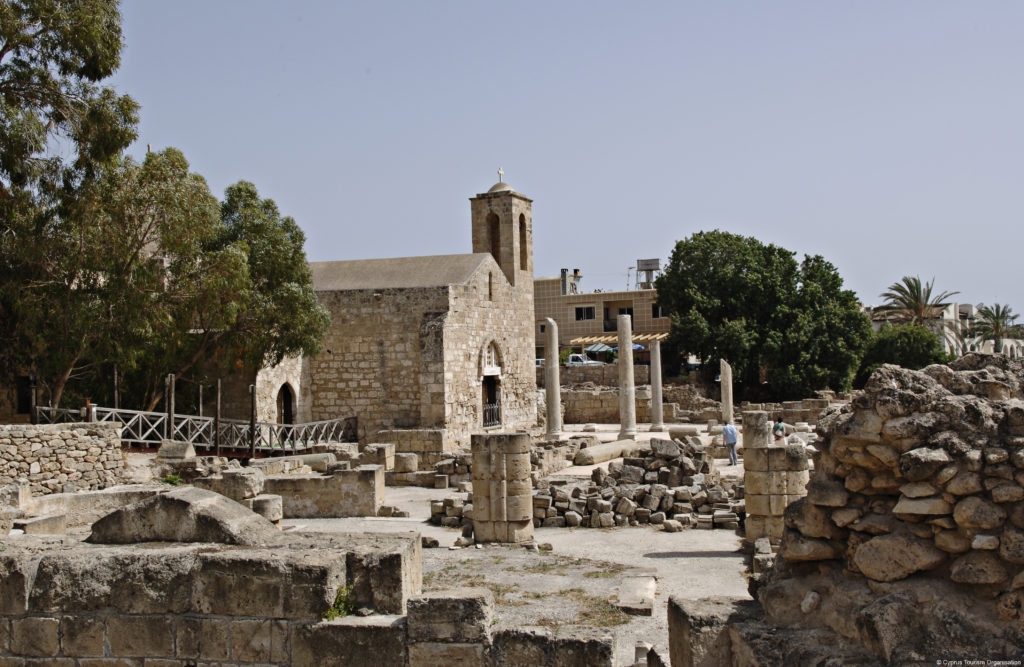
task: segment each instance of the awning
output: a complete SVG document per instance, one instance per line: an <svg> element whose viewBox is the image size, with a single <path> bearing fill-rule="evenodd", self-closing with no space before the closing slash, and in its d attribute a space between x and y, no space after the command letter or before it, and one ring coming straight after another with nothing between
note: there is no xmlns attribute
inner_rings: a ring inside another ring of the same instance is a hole
<svg viewBox="0 0 1024 667"><path fill-rule="evenodd" d="M584 348L585 352L597 353L601 353L611 351L613 348L608 345L604 343L594 343Z"/></svg>
<svg viewBox="0 0 1024 667"><path fill-rule="evenodd" d="M645 350L647 349L644 345L634 342L632 345L633 350ZM618 346L615 346L610 349L616 352L618 351Z"/></svg>
<svg viewBox="0 0 1024 667"><path fill-rule="evenodd" d="M618 345L618 334L607 334L609 335L589 336L584 336L575 338L570 341L570 345L588 345L597 343L612 344ZM648 343L652 341L666 341L669 335L666 331L662 333L634 333L631 340L635 343Z"/></svg>

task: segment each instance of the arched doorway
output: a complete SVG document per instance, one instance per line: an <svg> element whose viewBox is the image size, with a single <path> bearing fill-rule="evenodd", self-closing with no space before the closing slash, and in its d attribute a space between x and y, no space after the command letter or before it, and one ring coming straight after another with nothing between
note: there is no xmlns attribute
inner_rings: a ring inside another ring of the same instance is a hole
<svg viewBox="0 0 1024 667"><path fill-rule="evenodd" d="M499 427L502 423L501 412L501 355L496 342L490 341L485 347L482 353L481 362L482 394L482 427L487 428Z"/></svg>
<svg viewBox="0 0 1024 667"><path fill-rule="evenodd" d="M287 383L280 388L277 397L277 423L286 424L294 424L295 406L294 393Z"/></svg>

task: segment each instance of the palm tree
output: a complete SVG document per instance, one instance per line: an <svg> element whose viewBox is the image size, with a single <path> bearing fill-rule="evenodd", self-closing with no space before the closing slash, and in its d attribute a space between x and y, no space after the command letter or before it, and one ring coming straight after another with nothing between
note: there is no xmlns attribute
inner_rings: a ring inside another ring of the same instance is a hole
<svg viewBox="0 0 1024 667"><path fill-rule="evenodd" d="M900 282L890 285L887 291L879 295L887 301L875 309L880 312L890 312L900 319L913 324L920 324L929 319L933 318L942 307L945 301L960 292L942 292L934 296L932 295L934 279L923 284L919 276L904 276Z"/></svg>
<svg viewBox="0 0 1024 667"><path fill-rule="evenodd" d="M972 327L972 333L977 336L983 341L994 340L994 351L998 354L1002 353L1003 347L1003 339L1022 337L1021 326L1014 323L1018 316L1006 305L996 303L991 307L980 304L978 311L978 319Z"/></svg>

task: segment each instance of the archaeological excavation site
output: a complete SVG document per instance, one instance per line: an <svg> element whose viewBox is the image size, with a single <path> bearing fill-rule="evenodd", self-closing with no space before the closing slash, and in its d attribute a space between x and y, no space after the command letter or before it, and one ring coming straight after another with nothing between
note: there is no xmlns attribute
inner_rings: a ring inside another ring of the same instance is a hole
<svg viewBox="0 0 1024 667"><path fill-rule="evenodd" d="M590 318L596 308L571 305L579 275L533 279L531 201L502 181L471 200L473 254L313 263L315 296L331 313L322 351L242 373L194 402L196 415L175 410L175 377L168 378L164 411L139 411L87 403L79 410L38 406L33 386L27 414L0 429L0 664L89 666L294 665L555 665L563 667L937 664L942 661L1019 660L1024 650L1024 362L996 354L970 354L916 371L883 364L860 390L778 403L733 402L732 366L719 363L714 393L691 381L663 382L661 344L669 338L667 318L608 314L596 334L570 319L568 340L559 337L558 312ZM618 351L612 363L559 358L566 345Z"/></svg>
<svg viewBox="0 0 1024 667"><path fill-rule="evenodd" d="M4 664L115 665L723 665L925 664L940 660L1015 660L1024 643L1024 364L995 355L970 355L916 372L884 365L861 392L782 404L669 403L677 421L620 438L636 424L629 409L619 424L559 424L560 392L546 391L547 421L529 430L473 432L468 448L431 462L392 443L318 442L275 456L201 452L189 441L164 439L155 451L124 447L126 424L112 420L0 426L0 652ZM722 411L734 410L741 425L741 464L733 467L721 443ZM780 417L793 427L786 439L772 440L770 423Z"/></svg>

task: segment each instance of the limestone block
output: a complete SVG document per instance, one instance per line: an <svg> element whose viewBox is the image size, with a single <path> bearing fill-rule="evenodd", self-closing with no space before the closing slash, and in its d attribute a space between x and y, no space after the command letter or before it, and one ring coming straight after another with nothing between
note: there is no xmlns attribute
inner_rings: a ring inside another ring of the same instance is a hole
<svg viewBox="0 0 1024 667"><path fill-rule="evenodd" d="M806 537L795 531L786 530L783 535L779 553L786 561L795 562L817 561L834 559L841 557L841 552L833 543L821 539Z"/></svg>
<svg viewBox="0 0 1024 667"><path fill-rule="evenodd" d="M728 629L729 625L757 617L760 610L757 602L738 598L712 597L695 600L687 600L672 596L668 601L669 649L670 662L673 666L692 667L707 665L727 665L734 664Z"/></svg>
<svg viewBox="0 0 1024 667"><path fill-rule="evenodd" d="M574 459L574 465L592 465L625 456L634 456L638 449L637 442L631 440L621 440L585 448L579 450Z"/></svg>
<svg viewBox="0 0 1024 667"><path fill-rule="evenodd" d="M364 465L353 470L339 471L330 476L308 475L271 475L266 478L265 492L282 497L283 514L285 518L316 518L333 517L376 516L384 502L385 490L383 465Z"/></svg>
<svg viewBox="0 0 1024 667"><path fill-rule="evenodd" d="M10 651L16 655L29 656L48 657L57 655L59 648L59 622L58 618L38 617L26 617L11 619Z"/></svg>
<svg viewBox="0 0 1024 667"><path fill-rule="evenodd" d="M889 582L902 579L916 572L934 568L945 560L946 556L944 552L936 548L929 542L912 537L900 535L883 535L874 537L858 546L853 556L853 561L862 574L877 581Z"/></svg>
<svg viewBox="0 0 1024 667"><path fill-rule="evenodd" d="M497 667L509 667L521 665L562 665L566 667L612 667L615 663L615 641L612 634L603 629L574 626L562 626L554 635L546 628L529 626L496 632L491 649L491 664Z"/></svg>
<svg viewBox="0 0 1024 667"><path fill-rule="evenodd" d="M192 444L184 441L163 440L158 451L156 459L161 460L182 460L195 458L196 454Z"/></svg>
<svg viewBox="0 0 1024 667"><path fill-rule="evenodd" d="M329 656L335 656L345 664L360 665L406 665L408 657L406 639L405 617L392 615L350 616L309 625L294 624L291 628L292 665L296 667L318 667L325 664Z"/></svg>
<svg viewBox="0 0 1024 667"><path fill-rule="evenodd" d="M489 637L491 621L493 616L493 595L487 588L461 588L446 591L432 592L413 597L407 603L407 634L410 642L486 642Z"/></svg>
<svg viewBox="0 0 1024 667"><path fill-rule="evenodd" d="M230 622L230 632L231 654L234 660L243 662L266 663L288 661L287 643L288 624L282 621L260 620L239 620Z"/></svg>
<svg viewBox="0 0 1024 667"><path fill-rule="evenodd" d="M270 494L260 494L258 496L244 500L241 504L263 517L272 522L277 523L283 518L283 502L281 496Z"/></svg>
<svg viewBox="0 0 1024 667"><path fill-rule="evenodd" d="M394 472L417 472L420 459L416 453L398 452L394 454Z"/></svg>
<svg viewBox="0 0 1024 667"><path fill-rule="evenodd" d="M54 535L62 535L66 534L66 517L63 513L54 515L46 515L20 519L14 519L12 523L13 528L22 530L27 535L41 534Z"/></svg>
<svg viewBox="0 0 1024 667"><path fill-rule="evenodd" d="M83 615L64 615L61 619L61 652L65 655L81 657L98 657L104 655L104 620L101 616Z"/></svg>
<svg viewBox="0 0 1024 667"><path fill-rule="evenodd" d="M93 524L88 542L103 544L121 544L152 541L177 542L211 542L246 545L271 543L279 538L279 532L271 522L219 494L202 489L185 487L133 503L106 516Z"/></svg>
<svg viewBox="0 0 1024 667"><path fill-rule="evenodd" d="M281 457L277 457L261 459L251 459L249 462L249 468L263 469L265 467L274 468L283 463L288 462L292 464L305 465L318 472L326 472L329 465L334 463L338 460L334 453L324 452L326 453L303 454ZM265 472L267 475L276 473Z"/></svg>
<svg viewBox="0 0 1024 667"><path fill-rule="evenodd" d="M524 521L533 517L533 500L531 496L517 495L519 496L508 496L506 500L506 521Z"/></svg>
<svg viewBox="0 0 1024 667"><path fill-rule="evenodd" d="M201 553L192 591L192 608L198 613L231 616L316 619L333 603L337 590L347 582L347 558L344 552L326 550L318 551L262 550L237 548L214 552Z"/></svg>
<svg viewBox="0 0 1024 667"><path fill-rule="evenodd" d="M360 462L364 464L375 464L384 466L385 471L392 471L395 467L396 445L391 443L374 443L366 446L361 455Z"/></svg>
<svg viewBox="0 0 1024 667"><path fill-rule="evenodd" d="M955 582L967 584L998 584L1007 580L1009 575L1005 565L990 551L972 551L954 560L950 569L950 578Z"/></svg>
<svg viewBox="0 0 1024 667"><path fill-rule="evenodd" d="M953 511L954 519L958 525L964 528L985 530L997 528L1003 523L1006 517L1006 512L1002 507L977 496L968 496L957 503Z"/></svg>
<svg viewBox="0 0 1024 667"><path fill-rule="evenodd" d="M219 475L197 479L192 482L195 487L209 490L218 493L238 502L248 498L252 498L263 492L265 476L262 470L251 468L226 469Z"/></svg>
<svg viewBox="0 0 1024 667"><path fill-rule="evenodd" d="M909 498L905 496L901 496L899 501L892 510L892 514L915 515L946 515L951 514L954 507L940 496L935 496L923 498Z"/></svg>
<svg viewBox="0 0 1024 667"><path fill-rule="evenodd" d="M347 549L349 553L346 562L348 583L353 587L352 596L358 606L363 606L384 614L405 613L407 601L411 597L420 593L422 588L422 543L418 533L411 532L385 535L377 534L362 535L356 534L344 535L333 548ZM316 542L312 546L318 549L320 543Z"/></svg>
<svg viewBox="0 0 1024 667"><path fill-rule="evenodd" d="M116 657L163 656L173 655L174 637L174 629L171 617L151 616L127 616L115 615L107 618L107 636L111 654Z"/></svg>
<svg viewBox="0 0 1024 667"><path fill-rule="evenodd" d="M191 609L191 580L198 563L198 555L203 548L196 546L164 546L141 549L133 546L95 547L49 551L39 557L29 599L31 611L58 613L92 612L109 609L125 614L184 614Z"/></svg>
<svg viewBox="0 0 1024 667"><path fill-rule="evenodd" d="M485 646L480 643L451 643L424 642L420 643L409 643L409 667L434 667L438 665L457 667L475 667L486 664Z"/></svg>

